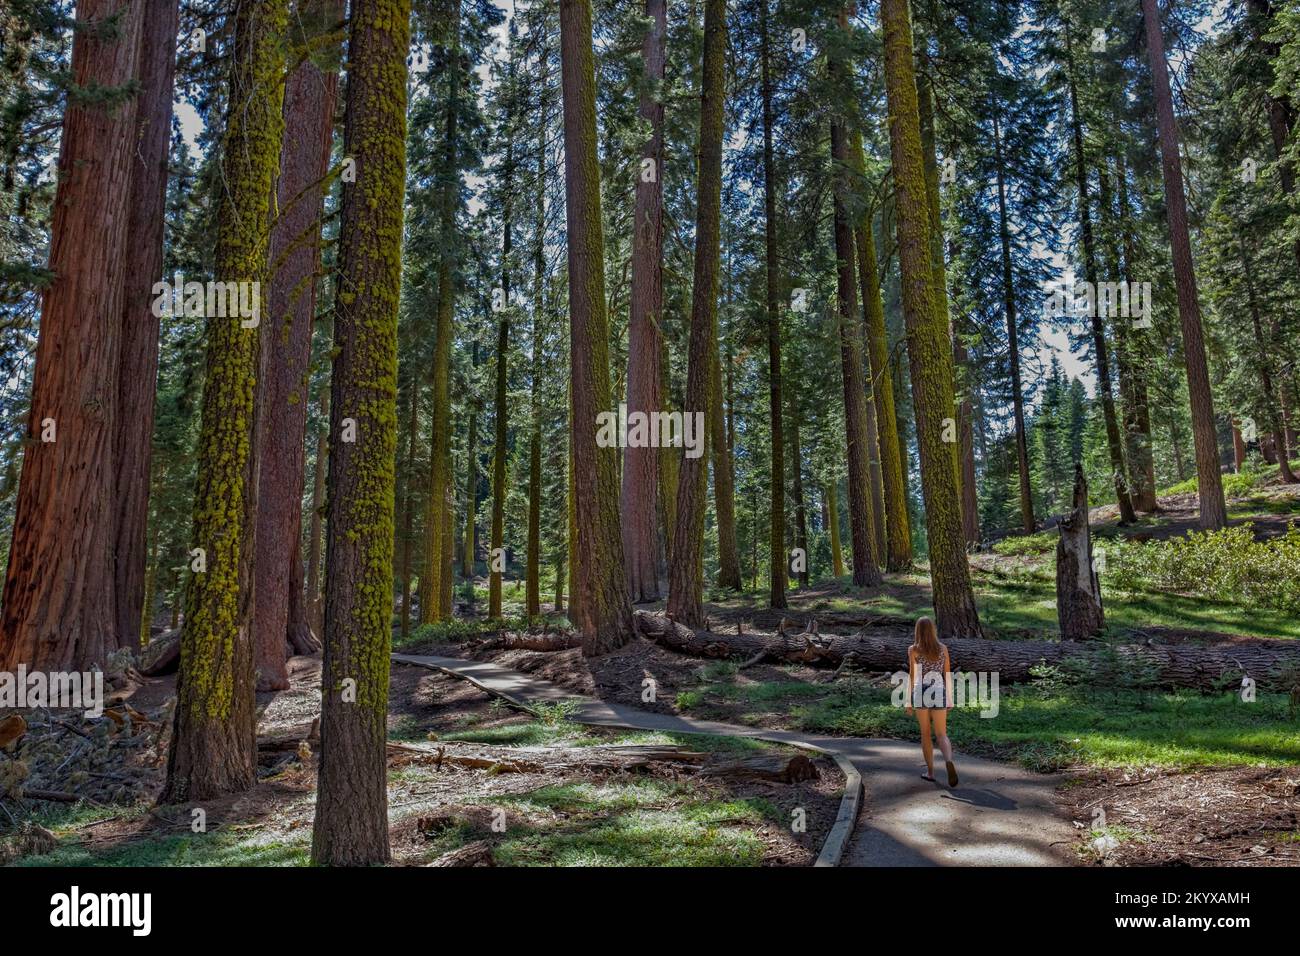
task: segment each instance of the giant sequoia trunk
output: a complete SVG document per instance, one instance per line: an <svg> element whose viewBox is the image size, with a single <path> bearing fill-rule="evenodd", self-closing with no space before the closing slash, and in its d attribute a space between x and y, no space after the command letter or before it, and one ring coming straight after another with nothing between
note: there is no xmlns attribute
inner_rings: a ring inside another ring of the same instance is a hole
<svg viewBox="0 0 1300 956"><path fill-rule="evenodd" d="M1254 678L1261 688L1284 688L1283 676L1287 668L1300 666L1300 650L1292 640L1254 640L1220 644L1110 645L1095 641L988 640L950 637L947 641L954 671L998 673L1002 683L1029 681L1036 666L1074 660L1092 660L1109 665L1113 654L1136 667L1151 668L1158 686L1214 690L1233 685L1244 675ZM907 651L913 640L911 621L888 618L875 627L869 620L861 632L852 635L806 634L719 633L687 627L662 615L636 611L636 628L643 637L667 649L695 657L739 660L750 664L762 661L870 671L896 672L907 669Z"/></svg>
<svg viewBox="0 0 1300 956"><path fill-rule="evenodd" d="M1212 394L1207 366L1201 317L1188 226L1179 146L1157 0L1141 0L1158 123L1161 159L1176 288L1194 438L1201 528L1209 529L1223 528L1227 520Z"/></svg>
<svg viewBox="0 0 1300 956"><path fill-rule="evenodd" d="M355 293L335 309L332 381L331 435L339 436L344 418L356 420L356 441L336 443L330 458L325 651L322 676L321 747L312 848L313 864L360 866L389 861L386 752L393 581L395 461L397 446L397 330L401 277L406 127L405 57L408 52L410 5L406 0L352 0L344 152L357 160L358 177L344 187L339 240L338 287Z"/></svg>
<svg viewBox="0 0 1300 956"><path fill-rule="evenodd" d="M565 180L570 321L571 389L572 502L582 501L583 518L576 523L578 564L577 591L570 597L585 656L598 655L622 647L633 635L619 519L617 448L598 448L596 441L597 414L610 408L608 336L603 259L604 252L599 169L596 145L595 83L590 0L561 0L561 55L564 110Z"/></svg>
<svg viewBox="0 0 1300 956"><path fill-rule="evenodd" d="M907 0L881 0L881 17L884 34L885 66L903 303L929 546L929 555L937 626L944 640L959 636L978 637L981 633L970 582L960 510L955 442L946 439L954 425L953 360L949 330L934 306L930 250L929 211L922 158L916 84L914 75L911 20Z"/></svg>
<svg viewBox="0 0 1300 956"><path fill-rule="evenodd" d="M711 403L721 399L710 389L713 357L716 350L719 275L723 123L727 31L725 0L706 0L702 79L694 269L687 382L683 415L700 415L707 423ZM675 524L670 560L668 609L674 618L690 625L703 621L702 590L702 560L707 458L682 457L678 476Z"/></svg>
<svg viewBox="0 0 1300 956"><path fill-rule="evenodd" d="M30 429L24 447L0 626L0 668L12 671L21 663L33 670L74 670L103 664L123 641L134 643L139 617L121 634L115 613L114 540L116 506L119 357L123 341L123 280L128 263L128 215L134 171L136 102L134 96L120 104L71 98L64 113L48 266L55 278L43 296L30 407ZM136 76L140 53L142 4L113 0L84 0L77 4L78 28L73 38L72 79L82 89L124 90ZM118 28L99 36L96 29L115 16Z"/></svg>
<svg viewBox="0 0 1300 956"><path fill-rule="evenodd" d="M208 318L206 374L199 436L192 544L202 550L207 570L193 572L187 583L174 730L162 803L179 803L247 790L255 781L254 649L251 628L255 597L253 571L256 522L256 419L254 401L260 330L245 327L239 318ZM267 278L272 196L282 143L282 42L288 15L288 0L240 0L235 7L227 120L220 173L224 185L217 214L215 281L264 283ZM269 316L265 294L260 314Z"/></svg>
<svg viewBox="0 0 1300 956"><path fill-rule="evenodd" d="M842 124L833 123L831 129L834 187L834 233L836 254L840 355L847 451L849 511L854 584L861 587L878 585L882 579L876 548L876 516L872 511L871 483L866 412L867 397L863 363L862 326L858 316L855 274L856 258L848 209L851 182L847 132Z"/></svg>
<svg viewBox="0 0 1300 956"><path fill-rule="evenodd" d="M305 475L306 384L309 377L320 255L321 221L333 131L338 71L331 47L320 48L320 38L335 29L343 11L339 0L313 0L299 4L291 39L299 44L316 43L319 59L305 58L285 81L284 132L277 196L277 213L270 244L271 277L270 314L261 327L262 369L257 385L259 462L256 573L258 584L254 623L255 660L259 690L286 689L289 685L287 669L287 636L291 626L307 626L305 621L289 621L291 566L301 535L301 505Z"/></svg>
<svg viewBox="0 0 1300 956"><path fill-rule="evenodd" d="M148 557L145 553L158 355L159 317L152 313L152 285L163 269L163 244L178 16L178 0L146 0L142 15L149 27L141 31L138 71L140 85L136 106L136 137L133 153L131 192L123 297L123 319L114 452L117 470L115 539L117 638L122 646L135 646L143 617L152 616L152 590L146 594L145 574Z"/></svg>
<svg viewBox="0 0 1300 956"><path fill-rule="evenodd" d="M662 389L661 350L663 222L663 134L664 106L661 87L664 77L667 0L645 0L645 15L648 22L642 46L643 85L640 96L639 115L650 126L650 135L642 149L642 162L636 179L632 259L632 281L628 332L627 403L629 413L666 411ZM659 599L657 513L660 450L653 447L629 447L624 450L621 496L623 546L631 599L637 603Z"/></svg>

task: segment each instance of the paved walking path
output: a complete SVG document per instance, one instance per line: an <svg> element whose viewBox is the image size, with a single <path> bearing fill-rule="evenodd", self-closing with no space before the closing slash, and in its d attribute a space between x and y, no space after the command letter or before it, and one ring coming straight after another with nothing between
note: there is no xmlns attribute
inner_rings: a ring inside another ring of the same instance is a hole
<svg viewBox="0 0 1300 956"><path fill-rule="evenodd" d="M550 683L495 664L440 656L393 654L393 661L439 670L467 680L486 691L524 706L570 699L580 703L570 719L580 723L682 733L698 733L755 738L825 751L836 759L849 781L841 810L817 864L852 866L1016 865L1060 866L1068 864L1076 836L1070 823L1054 809L1053 792L1060 779L1001 763L956 754L961 780L955 789L919 778L923 763L918 744L889 739L832 737L779 730L768 730L645 711L574 694ZM862 811L858 813L856 769L865 789ZM936 751L938 777L944 779L941 757Z"/></svg>

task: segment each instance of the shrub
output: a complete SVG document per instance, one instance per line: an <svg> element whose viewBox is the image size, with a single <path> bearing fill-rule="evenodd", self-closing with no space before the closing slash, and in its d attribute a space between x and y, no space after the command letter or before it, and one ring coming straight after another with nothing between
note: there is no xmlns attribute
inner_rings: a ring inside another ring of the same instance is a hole
<svg viewBox="0 0 1300 956"><path fill-rule="evenodd" d="M1255 541L1251 524L1214 531L1196 532L1166 541L1141 543L1116 540L1106 544L1106 583L1126 591L1173 591L1244 605L1259 605L1300 612L1300 527L1292 523L1284 536L1261 542Z"/></svg>

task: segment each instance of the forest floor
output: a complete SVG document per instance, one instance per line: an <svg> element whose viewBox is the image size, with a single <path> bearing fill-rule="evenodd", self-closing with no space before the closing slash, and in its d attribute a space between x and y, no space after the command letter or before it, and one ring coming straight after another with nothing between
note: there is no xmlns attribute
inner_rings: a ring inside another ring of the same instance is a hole
<svg viewBox="0 0 1300 956"><path fill-rule="evenodd" d="M391 673L389 792L394 864L422 865L464 854L498 864L729 865L808 865L816 858L838 804L843 775L823 759L819 779L787 785L712 775L717 766L785 751L752 739L578 726L560 704L522 714L461 680L397 665ZM1235 694L1114 687L1048 676L1002 689L997 719L983 719L974 708L953 710L949 729L958 752L1047 777L1057 811L1073 829L1072 859L1102 865L1183 864L1300 865L1300 721L1285 693L1263 693L1247 708ZM295 657L291 690L259 697L260 766L257 787L240 797L206 804L206 832L193 833L190 808L151 808L164 773L174 676L136 688L130 721L35 720L29 735L0 757L0 863L19 865L301 865L308 861L315 785L314 720L319 711L319 660ZM398 650L490 661L549 681L570 692L665 715L848 740L915 740L915 723L891 704L888 676L763 663L742 670L733 662L692 659L640 640L602 658L585 660L578 651L534 652L492 647L493 635L518 628L522 590L506 587L506 622L468 616L394 641ZM816 617L823 632L850 632L862 617L912 618L931 609L924 563L868 592L836 578L791 591L788 611L771 610L763 590L709 594L708 613L714 631L796 629ZM1109 640L1166 642L1300 639L1300 620L1282 610L1189 594L1114 590L1103 575ZM970 559L985 636L995 640L1050 638L1057 632L1052 559L1055 531L1006 538ZM1233 523L1251 522L1257 538L1277 537L1300 513L1300 490L1262 482L1229 499ZM1099 546L1115 536L1163 541L1191 530L1190 505L1182 495L1168 495L1160 513L1119 529L1105 507L1094 510ZM627 772L594 766L602 756L650 746L668 755ZM69 791L81 802L33 802L13 797L25 785ZM807 832L791 832L791 813L807 809ZM672 747L697 756L677 760Z"/></svg>
<svg viewBox="0 0 1300 956"><path fill-rule="evenodd" d="M390 837L394 865L538 865L614 865L805 866L816 857L838 807L843 780L832 760L817 758L818 778L787 784L727 774L727 768L764 756L780 762L802 752L759 741L691 734L635 733L570 724L562 706L523 714L468 684L441 674L395 666L391 674L389 779ZM141 785L131 798L112 803L49 804L4 796L0 827L0 864L107 866L305 865L309 859L315 788L314 721L319 712L320 660L295 657L290 690L259 696L259 781L253 790L238 797L203 803L207 832L192 833L192 807L153 808L165 768L165 730L175 678L144 685L130 703L153 722L139 728ZM28 747L24 740L13 759L52 762L62 758L58 747ZM796 807L806 810L807 828L794 833L789 822Z"/></svg>
<svg viewBox="0 0 1300 956"><path fill-rule="evenodd" d="M949 733L960 751L1065 776L1055 799L1077 828L1075 851L1080 862L1108 865L1177 864L1300 865L1300 721L1286 693L1261 693L1249 707L1234 693L1175 692L1074 683L1048 676L1028 684L1002 688L998 718L983 719L976 708L952 712ZM750 726L847 737L915 739L915 722L891 705L889 675L845 674L836 679L814 667L762 663L741 671L734 662L698 660L640 641L602 658L585 660L577 650L550 652L504 650L470 639L450 643L413 636L403 651L472 656L543 678L574 692L651 711ZM711 629L719 632L797 630L816 617L822 633L853 631L847 622L864 617L911 617L932 611L924 566L907 575L890 575L883 587L863 591L842 578L791 591L788 611L769 609L764 591L712 595L707 607ZM1107 638L1115 641L1230 642L1259 638L1300 639L1300 621L1287 611L1187 594L1106 589ZM976 596L987 637L1000 640L1055 638L1057 626L1052 556L1056 534L1049 531L1010 539L970 558ZM1108 539L1165 540L1194 530L1195 498L1184 493L1160 498L1161 512L1120 529L1112 506L1093 509L1100 548ZM1233 524L1251 523L1259 540L1282 535L1288 523L1300 519L1300 487L1263 484L1228 500ZM655 681L654 700L644 699L645 678Z"/></svg>

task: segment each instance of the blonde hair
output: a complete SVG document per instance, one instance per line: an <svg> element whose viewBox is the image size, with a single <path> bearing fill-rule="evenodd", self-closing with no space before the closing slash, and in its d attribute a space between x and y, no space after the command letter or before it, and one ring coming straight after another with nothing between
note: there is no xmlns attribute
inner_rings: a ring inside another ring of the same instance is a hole
<svg viewBox="0 0 1300 956"><path fill-rule="evenodd" d="M930 617L922 616L916 620L914 635L914 646L918 656L931 661L938 661L942 655L942 646L938 640L936 627L934 622Z"/></svg>

